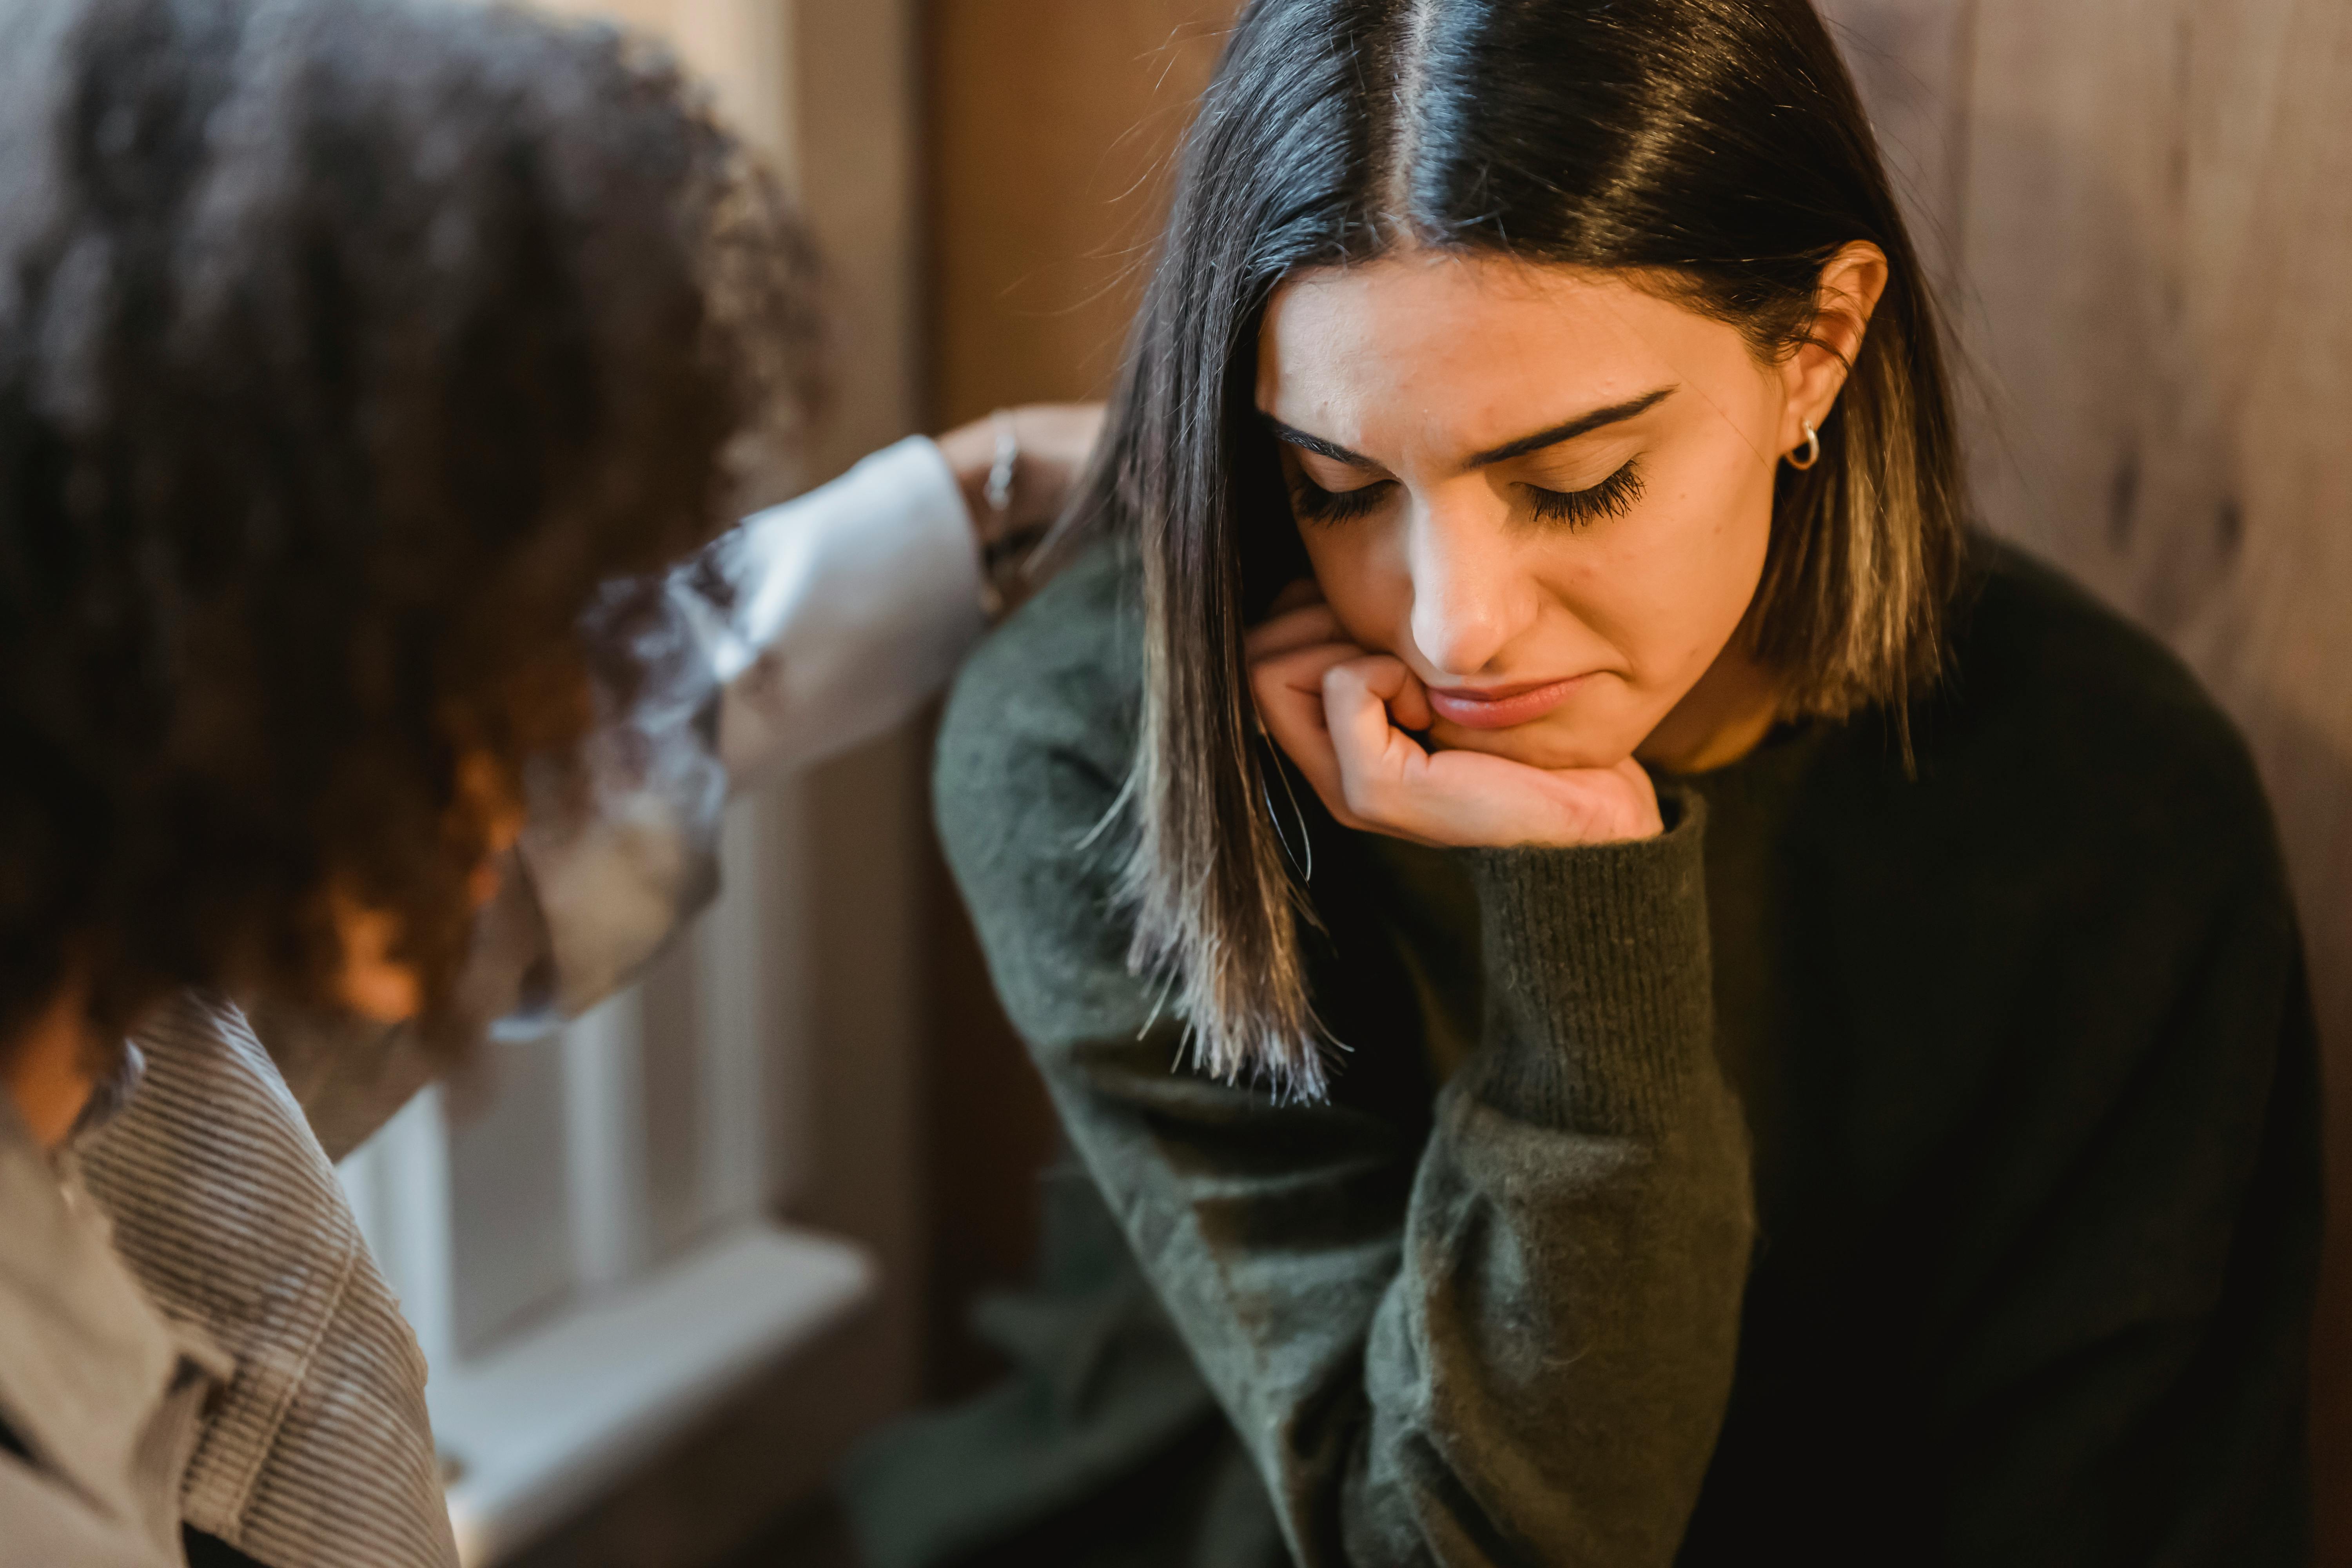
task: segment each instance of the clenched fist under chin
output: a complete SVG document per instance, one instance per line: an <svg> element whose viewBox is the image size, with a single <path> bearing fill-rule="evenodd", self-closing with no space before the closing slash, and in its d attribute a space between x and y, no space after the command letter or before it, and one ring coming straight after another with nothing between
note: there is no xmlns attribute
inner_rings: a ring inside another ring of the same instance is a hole
<svg viewBox="0 0 2352 1568"><path fill-rule="evenodd" d="M1318 601L1277 614L1248 634L1245 644L1251 689L1262 723L1342 825L1435 846L1587 845L1653 837L1664 830L1654 790L1644 770L1631 756L1606 769L1546 770L1477 752L1425 749L1408 731L1426 730L1433 721L1425 689L1402 659L1369 652L1349 640L1330 608Z"/></svg>

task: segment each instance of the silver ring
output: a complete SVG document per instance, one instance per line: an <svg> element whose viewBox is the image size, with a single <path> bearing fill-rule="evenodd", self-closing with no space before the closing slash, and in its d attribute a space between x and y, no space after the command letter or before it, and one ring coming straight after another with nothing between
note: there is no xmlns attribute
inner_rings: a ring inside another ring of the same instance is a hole
<svg viewBox="0 0 2352 1568"><path fill-rule="evenodd" d="M991 416L995 434L995 454L983 492L983 499L992 512L1001 518L1008 512L1012 503L1019 455L1017 431L1010 411L999 408Z"/></svg>

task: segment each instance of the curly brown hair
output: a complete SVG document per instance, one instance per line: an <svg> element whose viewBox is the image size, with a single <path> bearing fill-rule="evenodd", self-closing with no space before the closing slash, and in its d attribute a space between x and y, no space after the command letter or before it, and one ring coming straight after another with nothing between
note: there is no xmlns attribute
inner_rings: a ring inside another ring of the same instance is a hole
<svg viewBox="0 0 2352 1568"><path fill-rule="evenodd" d="M591 682L626 694L633 596L597 585L666 566L728 521L747 434L786 429L809 409L817 326L811 250L780 198L667 58L618 31L424 0L0 0L0 1041L71 984L87 984L92 1022L117 1031L173 987L215 985L319 1003L341 965L330 895L390 913L430 998L445 994L470 926L469 882L533 759L565 757L592 721Z"/></svg>

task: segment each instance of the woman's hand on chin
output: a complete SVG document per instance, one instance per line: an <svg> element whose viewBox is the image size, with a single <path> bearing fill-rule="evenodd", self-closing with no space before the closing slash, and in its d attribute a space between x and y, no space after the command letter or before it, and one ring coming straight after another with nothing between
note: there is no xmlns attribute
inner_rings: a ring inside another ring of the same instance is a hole
<svg viewBox="0 0 2352 1568"><path fill-rule="evenodd" d="M1245 644L1252 690L1262 723L1345 826L1436 846L1585 845L1652 837L1664 831L1654 789L1640 764L1630 757L1607 769L1545 770L1474 751L1428 751L1406 730L1426 730L1433 721L1424 688L1402 661L1351 644L1328 606L1318 602L1276 615L1249 633Z"/></svg>

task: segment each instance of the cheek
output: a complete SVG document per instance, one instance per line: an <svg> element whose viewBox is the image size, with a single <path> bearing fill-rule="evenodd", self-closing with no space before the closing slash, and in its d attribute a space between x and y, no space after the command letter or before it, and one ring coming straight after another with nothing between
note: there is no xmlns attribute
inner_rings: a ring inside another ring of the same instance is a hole
<svg viewBox="0 0 2352 1568"><path fill-rule="evenodd" d="M1410 578L1387 531L1368 518L1332 527L1302 526L1301 536L1319 588L1351 640L1370 649L1389 653L1402 644L1412 605Z"/></svg>
<svg viewBox="0 0 2352 1568"><path fill-rule="evenodd" d="M1594 624L1629 656L1640 685L1664 687L1671 696L1697 678L1728 642L1753 598L1770 537L1771 473L1743 449L1730 454L1711 454L1671 488L1662 487L1645 518L1638 513L1594 573Z"/></svg>
<svg viewBox="0 0 2352 1568"><path fill-rule="evenodd" d="M1771 535L1774 470L1771 466L1744 459L1729 465L1718 503L1711 511L1691 577L1693 612L1711 623L1708 632L1718 652L1746 614L1759 585Z"/></svg>

